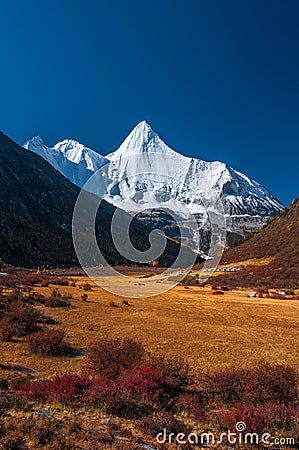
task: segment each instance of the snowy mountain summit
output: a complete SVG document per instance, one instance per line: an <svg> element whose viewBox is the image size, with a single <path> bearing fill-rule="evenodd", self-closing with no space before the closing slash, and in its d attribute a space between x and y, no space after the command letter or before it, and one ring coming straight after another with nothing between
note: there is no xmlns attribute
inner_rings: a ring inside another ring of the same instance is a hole
<svg viewBox="0 0 299 450"><path fill-rule="evenodd" d="M115 161L121 157L147 153L148 152L155 152L165 154L165 153L172 154L178 154L165 144L160 138L152 129L146 121L142 121L136 125L136 126L123 142L118 149L114 152L107 156L108 159Z"/></svg>
<svg viewBox="0 0 299 450"><path fill-rule="evenodd" d="M53 167L77 186L82 187L90 177L90 176L107 162L106 158L97 153L74 140L70 139L66 139L58 143L51 148L47 147L40 136L36 136L24 144L24 148L29 150L39 155L49 162Z"/></svg>
<svg viewBox="0 0 299 450"><path fill-rule="evenodd" d="M82 187L95 171L105 167L108 177L103 179L106 200L129 212L139 212L141 218L149 224L161 225L171 231L172 226L157 209L165 208L186 214L186 210L195 215L203 228L207 221L205 210L212 206L217 200L221 200L227 220L227 227L233 244L235 236L247 236L280 212L284 207L267 189L240 172L219 161L208 162L203 160L184 156L169 148L146 122L142 121L131 132L116 151L104 156L71 139L60 142L51 148L47 147L40 137L35 137L24 144L24 148L36 153L44 158L57 170L77 186ZM176 238L175 232L169 232Z"/></svg>

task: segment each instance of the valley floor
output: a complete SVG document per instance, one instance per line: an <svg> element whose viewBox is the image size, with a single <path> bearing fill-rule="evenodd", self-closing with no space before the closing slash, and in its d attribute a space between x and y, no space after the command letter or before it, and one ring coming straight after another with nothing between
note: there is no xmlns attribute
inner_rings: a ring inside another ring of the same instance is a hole
<svg viewBox="0 0 299 450"><path fill-rule="evenodd" d="M214 371L232 365L249 367L261 359L268 362L286 364L299 370L298 350L299 300L278 300L263 298L249 298L247 291L230 291L221 296L213 296L210 288L178 286L168 292L155 297L143 299L128 299L129 306L123 305L123 298L112 295L94 284L91 291L83 291L80 286L91 281L84 277L74 277L77 286L58 287L60 292L72 295L71 309L40 307L59 322L58 328L62 328L68 333L70 345L77 350L69 357L57 357L43 358L31 355L22 341L27 338L16 338L11 342L0 343L1 361L0 376L6 376L10 373L30 369L38 372L37 376L44 377L67 371L76 372L84 371L85 351L95 342L104 337L130 337L140 340L148 351L169 356L182 355L190 364L195 374L208 369ZM34 290L48 296L52 292L52 287L35 287ZM89 294L86 302L80 298L85 293Z"/></svg>

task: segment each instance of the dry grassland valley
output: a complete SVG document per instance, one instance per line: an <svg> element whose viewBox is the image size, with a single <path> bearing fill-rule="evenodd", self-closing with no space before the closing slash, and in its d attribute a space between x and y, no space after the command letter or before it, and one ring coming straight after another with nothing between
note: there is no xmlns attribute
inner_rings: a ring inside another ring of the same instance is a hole
<svg viewBox="0 0 299 450"><path fill-rule="evenodd" d="M0 132L0 450L116 450L267 449L278 450L299 448L299 245L299 197L287 209L265 188L245 175L218 161L209 162L177 154L165 144L144 120L138 124L117 151L104 157L74 140L66 140L48 148L40 138L32 138L22 147ZM208 252L213 236L206 212L198 206L197 197L179 183L183 180L191 184L202 177L212 185L208 191L205 183L199 183L199 194L206 197L207 205L222 203L227 229L221 259L216 264ZM119 180L119 189L112 189L106 179L117 181L118 176L131 168L127 162L132 153L139 160L132 166L139 171L152 155L160 154L159 169L166 171L175 167L177 180L162 182L155 172L141 179ZM82 226L74 238L74 217L83 184L104 165L109 167L99 178L106 195L97 211L99 196L96 189L87 191L79 219L89 217L89 207L95 208L93 224L94 241L88 225ZM137 260L120 251L125 223L132 247L140 254L152 251L150 244L164 241L164 250L156 257ZM159 209L164 205L181 205L176 217L182 217L186 208L193 216L195 229L189 231L190 219L183 221L182 228L187 234L184 240L173 220ZM99 247L111 270L91 279L82 268L82 258L90 262L90 267L104 268L92 259L94 245ZM182 251L192 265L184 273L185 265L176 264ZM201 243L200 251L195 249L192 239L196 235ZM120 219L113 235L114 216ZM76 239L84 253L80 260ZM132 221L130 213L133 207L138 209ZM181 163L173 166L168 162L174 158ZM148 213L140 213L145 204Z"/></svg>

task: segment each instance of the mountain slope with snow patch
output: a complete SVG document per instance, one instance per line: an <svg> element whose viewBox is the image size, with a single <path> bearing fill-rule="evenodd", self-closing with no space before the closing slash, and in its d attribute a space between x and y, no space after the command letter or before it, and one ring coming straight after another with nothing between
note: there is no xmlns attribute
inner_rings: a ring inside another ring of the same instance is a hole
<svg viewBox="0 0 299 450"><path fill-rule="evenodd" d="M210 162L181 155L167 146L144 120L136 126L116 151L105 157L73 140L65 140L50 148L45 145L40 137L36 137L23 144L25 148L38 154L48 161L57 170L76 185L82 187L97 170L102 169L107 176L99 177L101 184L100 191L105 193L105 200L129 212L139 212L149 224L153 209L166 208L186 215L186 211L196 216L203 225L207 220L207 213L217 202L221 201L229 232L247 236L280 212L284 207L269 191L257 182L222 162L216 161ZM149 215L143 210L148 209Z"/></svg>

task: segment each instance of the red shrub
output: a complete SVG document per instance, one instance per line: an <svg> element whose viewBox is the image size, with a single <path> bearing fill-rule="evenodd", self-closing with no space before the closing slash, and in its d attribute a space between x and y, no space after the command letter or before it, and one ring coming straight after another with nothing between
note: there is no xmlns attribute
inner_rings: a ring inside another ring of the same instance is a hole
<svg viewBox="0 0 299 450"><path fill-rule="evenodd" d="M190 383L190 368L188 364L184 359L180 357L174 358L168 358L161 356L151 356L149 360L149 364L153 367L160 373L166 384L166 388L168 395L172 396L176 396L181 393L182 388Z"/></svg>
<svg viewBox="0 0 299 450"><path fill-rule="evenodd" d="M65 336L65 332L61 330L45 330L39 332L35 334L29 339L28 343L28 347L31 353L37 354L41 356L61 356L65 354L68 349L68 347L64 340Z"/></svg>
<svg viewBox="0 0 299 450"><path fill-rule="evenodd" d="M160 374L157 369L150 366L144 366L132 370L126 374L126 377L122 381L122 388L126 391L131 395L143 398L152 400L156 400L162 397L165 393L166 386L166 382Z"/></svg>
<svg viewBox="0 0 299 450"><path fill-rule="evenodd" d="M123 386L122 381L118 380L109 379L106 377L100 377L94 380L89 390L85 391L83 399L89 405L101 409L107 414L117 415L123 417L134 419L147 415L152 412L152 408L140 398L136 399L125 390Z"/></svg>
<svg viewBox="0 0 299 450"><path fill-rule="evenodd" d="M43 402L48 400L50 396L50 381L48 380L38 380L31 382L27 382L19 386L20 394L28 400L33 401Z"/></svg>
<svg viewBox="0 0 299 450"><path fill-rule="evenodd" d="M75 405L86 404L90 407L98 408L105 411L106 414L113 414L125 417L138 417L141 415L149 414L151 410L150 406L144 402L143 394L156 398L154 390L157 385L156 380L151 379L151 382L143 380L144 384L142 385L139 379L134 379L133 374L126 380L114 380L103 376L95 379L91 379L87 377L71 374L65 374L63 375L58 375L48 380L40 380L29 383L24 383L19 387L22 396L29 400L40 401L42 402L55 401L65 405ZM141 391L138 386L142 387Z"/></svg>
<svg viewBox="0 0 299 450"><path fill-rule="evenodd" d="M220 290L213 290L212 293L212 295L224 295L224 292Z"/></svg>
<svg viewBox="0 0 299 450"><path fill-rule="evenodd" d="M9 274L3 277L0 277L0 284L1 286L10 287L19 287L19 283L20 284L18 279L15 275Z"/></svg>
<svg viewBox="0 0 299 450"><path fill-rule="evenodd" d="M15 334L15 329L14 324L10 316L4 316L0 323L0 339L2 342L6 342L11 341Z"/></svg>
<svg viewBox="0 0 299 450"><path fill-rule="evenodd" d="M298 399L297 384L297 374L295 370L287 366L264 363L263 363L249 369L228 368L213 374L207 374L203 383L209 402L213 399L216 403L225 404L231 404L241 402L245 404L255 403L263 403L271 401L286 403L294 402Z"/></svg>
<svg viewBox="0 0 299 450"><path fill-rule="evenodd" d="M88 283L85 283L79 287L86 291L91 291L92 289L92 285Z"/></svg>
<svg viewBox="0 0 299 450"><path fill-rule="evenodd" d="M38 330L38 322L42 320L42 316L41 312L24 303L23 301L19 300L6 304L7 310L3 319L2 318L4 328L9 326L13 328L13 336L21 337Z"/></svg>
<svg viewBox="0 0 299 450"><path fill-rule="evenodd" d="M134 368L140 365L145 355L145 350L141 343L132 339L126 338L122 339L116 338L118 339L104 338L93 346L88 353L88 361L87 366L90 373L97 375L106 376L110 378L117 378L126 371Z"/></svg>
<svg viewBox="0 0 299 450"><path fill-rule="evenodd" d="M92 381L86 377L73 374L67 373L62 375L57 375L51 379L50 384L50 397L54 400L66 405L81 402L83 397L84 392L88 390L92 385Z"/></svg>
<svg viewBox="0 0 299 450"><path fill-rule="evenodd" d="M179 412L183 411L192 414L195 419L204 422L208 419L208 415L207 411L203 408L201 399L200 398L198 394L181 394L176 403L176 406Z"/></svg>
<svg viewBox="0 0 299 450"><path fill-rule="evenodd" d="M119 383L106 377L105 375L94 380L88 390L85 391L84 396L84 401L93 406L101 409L104 408L108 414L108 412L113 413L111 412L116 410L114 409L123 403L122 399L125 397L125 393L121 388Z"/></svg>
<svg viewBox="0 0 299 450"><path fill-rule="evenodd" d="M145 403L145 400L155 401L163 391L163 381L159 374L154 369L147 367L132 370L125 378L116 380L103 376L94 379L89 387L84 393L83 401L90 405L103 410L108 414L116 414L125 417L138 417L141 415L148 414L151 410L149 404Z"/></svg>
<svg viewBox="0 0 299 450"><path fill-rule="evenodd" d="M67 307L71 306L70 302L67 299L58 297L48 297L50 298L46 298L43 300L43 304L47 307L53 307L51 308L60 307Z"/></svg>
<svg viewBox="0 0 299 450"><path fill-rule="evenodd" d="M55 277L56 278L51 278L50 280L50 284L54 285L67 286L69 285L69 280L61 278Z"/></svg>
<svg viewBox="0 0 299 450"><path fill-rule="evenodd" d="M29 286L33 286L42 282L42 277L36 274L30 274L30 275L23 277L20 280L20 284L21 284Z"/></svg>
<svg viewBox="0 0 299 450"><path fill-rule="evenodd" d="M286 405L273 402L269 402L262 405L251 405L247 406L243 405L239 405L232 410L218 412L216 416L219 424L222 429L229 430L227 429L234 430L237 422L241 421L245 423L247 432L256 432L260 433L267 432L278 429L288 430L295 426L296 420L298 417L298 406L297 408L293 405Z"/></svg>
<svg viewBox="0 0 299 450"><path fill-rule="evenodd" d="M45 402L46 401L57 401L63 404L68 405L78 403L82 400L84 392L89 390L90 386L92 385L92 381L85 377L67 373L62 375L57 375L48 380L39 380L27 383L20 386L20 394L29 400Z"/></svg>

